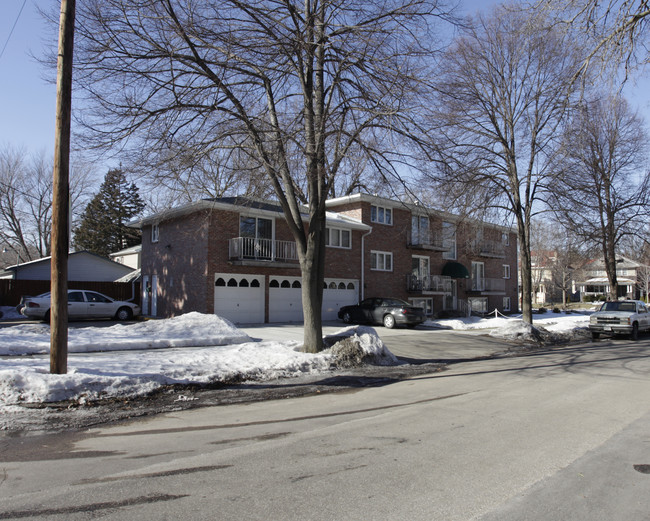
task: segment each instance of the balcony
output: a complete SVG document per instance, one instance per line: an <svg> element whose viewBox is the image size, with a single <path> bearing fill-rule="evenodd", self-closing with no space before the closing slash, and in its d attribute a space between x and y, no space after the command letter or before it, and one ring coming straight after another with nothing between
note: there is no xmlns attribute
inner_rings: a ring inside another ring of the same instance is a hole
<svg viewBox="0 0 650 521"><path fill-rule="evenodd" d="M442 234L431 230L421 231L415 233L409 232L407 236L407 246L413 248L424 249L436 251L448 251L450 248L448 244L444 244Z"/></svg>
<svg viewBox="0 0 650 521"><path fill-rule="evenodd" d="M297 251L295 242L291 241L283 241L268 239L260 239L244 237L238 237L229 240L229 260L246 265L246 264L255 265L259 263L266 263L287 264L297 265L298 261Z"/></svg>
<svg viewBox="0 0 650 521"><path fill-rule="evenodd" d="M470 242L468 246L470 251L479 256L493 258L505 258L505 245L502 241L477 239Z"/></svg>
<svg viewBox="0 0 650 521"><path fill-rule="evenodd" d="M412 292L417 292L433 294L450 294L452 285L451 278L439 275L415 276L412 274L407 274L407 291Z"/></svg>
<svg viewBox="0 0 650 521"><path fill-rule="evenodd" d="M499 278L472 278L470 281L469 291L478 292L486 294L505 294L505 279Z"/></svg>

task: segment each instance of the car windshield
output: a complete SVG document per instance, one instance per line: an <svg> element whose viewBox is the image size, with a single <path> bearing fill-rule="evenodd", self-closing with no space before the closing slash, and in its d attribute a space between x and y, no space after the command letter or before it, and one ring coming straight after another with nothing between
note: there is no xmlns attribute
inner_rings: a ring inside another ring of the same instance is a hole
<svg viewBox="0 0 650 521"><path fill-rule="evenodd" d="M612 302L608 302L604 303L600 310L601 311L617 311L636 312L636 304L633 302L621 302L616 301Z"/></svg>

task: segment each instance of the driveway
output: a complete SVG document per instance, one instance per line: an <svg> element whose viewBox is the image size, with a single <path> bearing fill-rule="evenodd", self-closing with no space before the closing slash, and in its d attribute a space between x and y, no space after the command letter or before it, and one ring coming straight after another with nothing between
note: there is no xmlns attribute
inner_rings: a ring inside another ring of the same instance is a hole
<svg viewBox="0 0 650 521"><path fill-rule="evenodd" d="M492 356L506 351L510 345L502 339L495 339L489 336L486 330L474 331L463 331L430 329L420 326L414 329L401 328L389 329L378 326L375 330L391 352L404 361L415 364L434 362L450 363L458 361L479 359ZM303 337L303 324L262 324L237 326L253 338L263 340L292 340L301 341ZM323 324L323 335L331 335L343 328L348 327L343 322L331 321Z"/></svg>

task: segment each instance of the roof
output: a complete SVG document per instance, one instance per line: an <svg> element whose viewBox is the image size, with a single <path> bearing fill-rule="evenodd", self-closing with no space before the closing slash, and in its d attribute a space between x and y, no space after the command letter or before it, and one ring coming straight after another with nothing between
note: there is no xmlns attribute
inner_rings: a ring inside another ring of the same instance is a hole
<svg viewBox="0 0 650 521"><path fill-rule="evenodd" d="M155 213L139 220L127 224L132 227L140 228L144 226L206 210L242 211L242 209L254 210L256 214L265 215L271 217L284 217L284 213L279 203L275 201L268 201L245 197L229 197L225 198L206 199L193 203ZM343 225L348 228L360 230L370 230L371 227L354 218L333 212L326 212L327 223L334 226ZM303 220L308 221L308 213L303 211Z"/></svg>
<svg viewBox="0 0 650 521"><path fill-rule="evenodd" d="M361 193L357 193L349 195L327 200L326 206L333 209L338 206L363 202L367 202L373 204L391 208L405 209L414 213L433 215L439 216L441 219L452 222L457 222L461 220L460 216L445 211L427 207L417 202L411 202L388 198L376 195ZM487 226L507 232L512 232L514 228L510 227L478 220L479 219L469 219L473 222L479 222L483 225Z"/></svg>
<svg viewBox="0 0 650 521"><path fill-rule="evenodd" d="M6 267L4 271L0 271L0 278L13 278L19 270L46 263L50 265L51 259L51 255L34 260L11 266ZM92 257L102 262L112 265L118 266L123 269L133 269L110 259L85 250L81 251L73 252L68 253L68 258L83 255Z"/></svg>
<svg viewBox="0 0 650 521"><path fill-rule="evenodd" d="M139 244L134 246L109 254L109 257L114 257L133 254L141 253L142 249L142 246L143 245Z"/></svg>

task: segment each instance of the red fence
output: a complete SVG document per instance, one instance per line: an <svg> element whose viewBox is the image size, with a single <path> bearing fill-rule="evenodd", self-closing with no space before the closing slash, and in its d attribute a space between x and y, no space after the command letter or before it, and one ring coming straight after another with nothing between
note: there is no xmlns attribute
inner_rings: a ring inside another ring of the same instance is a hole
<svg viewBox="0 0 650 521"><path fill-rule="evenodd" d="M24 280L0 279L0 305L5 306L17 306L20 302L22 296L35 296L50 291L50 280ZM140 305L140 282L131 283L96 281L68 281L68 285L69 289L83 289L95 291L102 293L117 300L134 300L132 301Z"/></svg>

